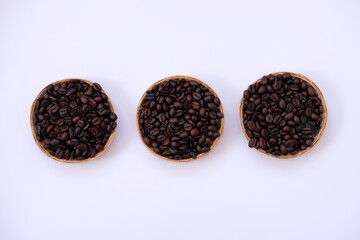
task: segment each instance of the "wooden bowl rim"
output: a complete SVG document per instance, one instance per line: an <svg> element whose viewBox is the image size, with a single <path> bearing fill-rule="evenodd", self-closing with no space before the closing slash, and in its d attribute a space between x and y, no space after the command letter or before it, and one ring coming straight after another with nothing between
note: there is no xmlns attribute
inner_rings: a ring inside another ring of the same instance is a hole
<svg viewBox="0 0 360 240"><path fill-rule="evenodd" d="M166 77L159 80L155 82L149 87L147 88L145 92L140 99L138 105L136 113L136 125L138 134L141 140L148 150L152 153L158 157L168 161L177 162L190 162L196 160L203 157L212 151L218 143L223 133L224 129L224 117L225 119L224 111L223 109L221 99L219 108L221 113L223 114L223 118L221 118L221 126L219 130L219 137L216 138L213 143L208 152L197 155L196 158L189 158L180 160L170 159L158 154L145 144L139 128L139 119L138 114L141 107L141 105L145 97L146 97L147 91L150 91L153 87L154 86L162 82L174 79L180 79L178 78L184 79L187 81L193 80L198 82L208 88L214 95L216 97L220 99L218 95L216 93L209 85L202 81L194 77L183 75L175 75L167 77Z"/></svg>
<svg viewBox="0 0 360 240"><path fill-rule="evenodd" d="M49 84L41 90L33 102L31 106L30 115L30 123L31 127L32 135L37 145L43 153L47 155L49 157L57 161L65 163L78 163L87 162L95 159L99 157L107 151L112 142L114 138L115 134L117 128L113 131L104 147L103 151L97 153L94 157L85 159L84 160L68 159L70 160L62 159L58 158L52 155L46 150L43 148L43 144L37 140L34 128L34 124L33 120L34 116L34 111L36 103L36 102L39 98L46 90L48 85L55 85L55 84L73 80L79 80L88 83L88 84L93 86L94 82L84 79L78 78L67 78L60 80L56 81ZM110 109L113 113L114 112L114 108L112 103L109 97L105 92L102 88L101 92L107 95L108 97L107 99L109 103Z"/></svg>
<svg viewBox="0 0 360 240"><path fill-rule="evenodd" d="M287 159L294 158L303 154L311 149L317 144L324 132L326 127L328 116L327 107L325 99L319 87L311 80L307 77L301 74L291 72L287 72L283 71L285 72L279 72L271 73L263 76L274 75L278 75L287 73L294 77L297 77L306 82L315 89L316 92L321 101L321 103L323 107L323 112L321 115L322 119L323 118L319 132L315 137L312 146L300 151L295 155L288 154L286 155L276 156L269 153L268 153L262 149L260 149L254 148L257 150L269 156L281 159ZM249 143L250 139L247 135L245 129L243 115L243 110L242 112L244 99L242 96L239 107L239 120L241 129L243 134ZM262 77L250 84L251 85L252 85L260 81L261 81Z"/></svg>

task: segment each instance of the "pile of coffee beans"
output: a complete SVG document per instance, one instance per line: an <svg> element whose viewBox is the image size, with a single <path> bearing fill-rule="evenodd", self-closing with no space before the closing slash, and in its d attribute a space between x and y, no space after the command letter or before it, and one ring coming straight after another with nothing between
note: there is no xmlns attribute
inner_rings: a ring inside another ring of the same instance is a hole
<svg viewBox="0 0 360 240"><path fill-rule="evenodd" d="M177 160L196 159L198 155L209 152L215 141L221 134L223 114L221 110L221 104L219 99L210 89L199 82L199 81L180 78L165 80L155 85L148 91L140 104L138 112L138 123L143 142L157 154L167 158Z"/></svg>
<svg viewBox="0 0 360 240"><path fill-rule="evenodd" d="M59 159L70 160L82 160L95 157L97 153L103 151L105 146L108 141L110 136L114 131L117 125L117 115L113 112L107 96L102 90L101 86L97 83L89 84L84 81L76 79L72 79L49 85L44 90L35 103L33 115L33 123L37 141L40 143L47 152Z"/></svg>
<svg viewBox="0 0 360 240"><path fill-rule="evenodd" d="M250 138L249 147L263 150L270 154L277 156L286 155L295 155L313 145L314 139L319 132L322 125L324 108L318 94L314 88L305 81L288 73L283 73L279 74L265 76L254 84L250 85L248 89L243 92L243 122L246 134Z"/></svg>

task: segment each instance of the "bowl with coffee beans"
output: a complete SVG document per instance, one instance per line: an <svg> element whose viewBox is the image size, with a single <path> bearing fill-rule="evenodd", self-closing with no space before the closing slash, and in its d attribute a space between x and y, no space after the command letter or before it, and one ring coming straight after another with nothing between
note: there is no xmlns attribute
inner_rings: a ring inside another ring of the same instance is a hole
<svg viewBox="0 0 360 240"><path fill-rule="evenodd" d="M248 142L249 148L255 148L261 152L274 157L286 159L298 156L308 151L318 142L324 131L327 121L327 109L325 100L321 91L312 81L303 75L289 72L277 72L262 77L249 86L244 92L239 106L240 120L241 128Z"/></svg>
<svg viewBox="0 0 360 240"><path fill-rule="evenodd" d="M179 75L165 78L156 82L148 88L141 98L137 110L137 126L139 134L144 144L151 152L164 159L173 161L182 162L190 161L198 159L211 151L217 144L223 132L224 126L224 112L219 98L215 92L206 84L198 79L192 77Z"/></svg>
<svg viewBox="0 0 360 240"><path fill-rule="evenodd" d="M32 132L35 141L41 151L51 158L61 162L72 163L84 162L97 158L107 150L113 139L117 125L117 116L114 112L113 106L110 100L100 85L84 79L64 79L50 84L41 91L36 98L31 107L30 119Z"/></svg>

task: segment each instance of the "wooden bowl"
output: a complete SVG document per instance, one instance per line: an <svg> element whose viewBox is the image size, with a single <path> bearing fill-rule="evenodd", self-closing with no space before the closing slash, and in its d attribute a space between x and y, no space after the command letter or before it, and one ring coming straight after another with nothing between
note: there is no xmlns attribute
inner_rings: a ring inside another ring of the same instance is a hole
<svg viewBox="0 0 360 240"><path fill-rule="evenodd" d="M301 155L313 148L317 143L321 137L326 127L328 115L327 110L326 102L324 97L321 91L318 86L305 76L300 74L289 72L278 72L274 73L270 73L275 76L282 74L289 73L291 76L296 77L304 81L314 88L317 94L321 101L321 103L323 107L323 113L320 115L322 118L321 126L319 132L314 138L313 144L312 146L305 149L306 150L301 150L295 155L290 154L278 156L268 153L262 149L256 149L259 151L269 156L270 156L282 159L288 159L296 157ZM250 140L245 131L243 109L244 98L242 97L239 108L240 123L241 129L247 141L249 142ZM261 81L261 78L251 84L251 85L257 83L255 82Z"/></svg>
<svg viewBox="0 0 360 240"><path fill-rule="evenodd" d="M46 87L44 87L37 96L32 104L30 114L30 122L32 134L35 141L40 150L49 157L57 161L67 163L77 163L90 161L95 159L99 157L105 152L106 152L109 147L111 144L115 135L116 127L115 129L110 136L107 142L104 147L103 151L97 153L94 157L85 159L84 160L68 159L70 160L62 159L58 158L50 154L43 146L44 145L43 141L39 141L37 140L35 131L34 126L34 112L36 103L39 97L46 91ZM92 82L88 80L76 78L70 78L66 79L63 79L52 83L50 84L54 85L58 83L64 82L72 80L79 80L88 83L89 85L93 85L93 82ZM109 103L111 112L114 112L114 109L109 97L107 99ZM102 90L100 91L105 94L107 94Z"/></svg>
<svg viewBox="0 0 360 240"><path fill-rule="evenodd" d="M193 80L198 82L205 86L206 87L213 93L215 97L219 98L218 96L212 88L208 85L202 81L193 77L181 75L176 75L168 77L167 77L160 80L152 84L145 92L142 96L139 102L137 109L136 116L136 120L137 130L141 140L149 151L153 153L155 155L165 160L176 162L188 162L196 160L204 156L209 153L213 149L214 149L221 137L224 129L224 113L223 108L221 103L219 107L221 113L223 114L223 118L221 120L221 126L219 130L219 137L216 138L213 143L208 152L197 155L196 158L190 158L179 160L171 159L164 156L160 155L153 151L153 149L147 146L144 141L140 131L139 120L138 114L140 109L141 109L141 105L145 97L146 97L147 91L151 90L154 86L162 82L174 79L184 79L187 81Z"/></svg>

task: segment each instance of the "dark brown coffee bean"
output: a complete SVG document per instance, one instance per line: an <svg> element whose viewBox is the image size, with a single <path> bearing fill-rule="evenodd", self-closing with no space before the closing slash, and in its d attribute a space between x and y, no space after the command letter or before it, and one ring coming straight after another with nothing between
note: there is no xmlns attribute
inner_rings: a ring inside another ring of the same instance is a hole
<svg viewBox="0 0 360 240"><path fill-rule="evenodd" d="M313 140L312 139L308 139L307 141L306 139L306 144L309 148L310 147L313 145Z"/></svg>
<svg viewBox="0 0 360 240"><path fill-rule="evenodd" d="M273 118L272 114L267 114L266 117L266 122L268 123L272 123L273 122Z"/></svg>
<svg viewBox="0 0 360 240"><path fill-rule="evenodd" d="M287 149L285 145L283 144L280 145L280 150L283 155L286 155L287 153Z"/></svg>
<svg viewBox="0 0 360 240"><path fill-rule="evenodd" d="M286 141L285 144L286 147L294 147L295 143L295 140L291 139L290 139Z"/></svg>
<svg viewBox="0 0 360 240"><path fill-rule="evenodd" d="M202 97L200 93L196 92L193 94L193 98L196 100L200 100Z"/></svg>
<svg viewBox="0 0 360 240"><path fill-rule="evenodd" d="M251 91L247 90L243 92L245 93L243 95L244 99L248 100L250 97L250 92Z"/></svg>
<svg viewBox="0 0 360 240"><path fill-rule="evenodd" d="M286 107L286 101L283 99L282 98L279 102L279 106L281 109L285 109Z"/></svg>
<svg viewBox="0 0 360 240"><path fill-rule="evenodd" d="M212 103L208 103L207 106L212 110L216 109L217 108L216 104Z"/></svg>
<svg viewBox="0 0 360 240"><path fill-rule="evenodd" d="M307 92L309 95L310 96L314 96L316 94L315 90L312 86L308 86L307 88Z"/></svg>
<svg viewBox="0 0 360 240"><path fill-rule="evenodd" d="M282 82L280 81L276 81L273 85L273 89L276 91L280 89L282 86Z"/></svg>
<svg viewBox="0 0 360 240"><path fill-rule="evenodd" d="M213 144L213 140L211 138L207 137L205 141L208 146L211 147Z"/></svg>
<svg viewBox="0 0 360 240"><path fill-rule="evenodd" d="M104 146L102 144L98 144L95 146L96 150L100 152L104 150Z"/></svg>
<svg viewBox="0 0 360 240"><path fill-rule="evenodd" d="M110 120L115 121L117 120L117 116L114 112L110 112L109 115Z"/></svg>
<svg viewBox="0 0 360 240"><path fill-rule="evenodd" d="M195 136L196 136L200 133L199 129L195 128L193 128L192 130L191 128L190 135L194 137Z"/></svg>
<svg viewBox="0 0 360 240"><path fill-rule="evenodd" d="M250 148L254 148L256 146L257 142L256 138L252 138L249 142L249 146Z"/></svg>
<svg viewBox="0 0 360 240"><path fill-rule="evenodd" d="M160 113L158 116L158 118L161 123L164 122L165 122L166 118L164 113Z"/></svg>
<svg viewBox="0 0 360 240"><path fill-rule="evenodd" d="M184 124L184 130L186 131L190 131L192 129L192 125L188 123Z"/></svg>
<svg viewBox="0 0 360 240"><path fill-rule="evenodd" d="M150 133L151 136L155 136L159 135L160 131L160 129L159 128L155 128L151 130Z"/></svg>
<svg viewBox="0 0 360 240"><path fill-rule="evenodd" d="M199 114L201 117L205 117L206 116L206 112L205 108L200 108L199 110Z"/></svg>
<svg viewBox="0 0 360 240"><path fill-rule="evenodd" d="M290 132L291 131L291 127L287 125L285 126L284 126L282 130L286 132Z"/></svg>
<svg viewBox="0 0 360 240"><path fill-rule="evenodd" d="M213 100L213 103L217 105L215 106L218 106L219 107L221 103L219 98L217 97L216 96Z"/></svg>
<svg viewBox="0 0 360 240"><path fill-rule="evenodd" d="M279 98L277 94L276 93L272 93L270 96L270 99L274 102L280 101L279 100Z"/></svg>
<svg viewBox="0 0 360 240"><path fill-rule="evenodd" d="M253 121L249 121L247 125L250 130L255 130L256 127L254 122Z"/></svg>
<svg viewBox="0 0 360 240"><path fill-rule="evenodd" d="M216 126L212 125L211 124L208 128L209 131L216 132L218 130Z"/></svg>
<svg viewBox="0 0 360 240"><path fill-rule="evenodd" d="M88 102L88 97L87 97L83 95L80 97L80 101L84 104L87 104Z"/></svg>
<svg viewBox="0 0 360 240"><path fill-rule="evenodd" d="M288 121L292 119L293 119L294 115L292 112L289 113L284 116L284 119Z"/></svg>
<svg viewBox="0 0 360 240"><path fill-rule="evenodd" d="M188 132L185 131L183 132L178 136L181 138L187 138L188 136Z"/></svg>
<svg viewBox="0 0 360 240"><path fill-rule="evenodd" d="M173 104L175 108L179 109L183 108L183 104L179 102L176 102Z"/></svg>
<svg viewBox="0 0 360 240"><path fill-rule="evenodd" d="M97 136L99 132L97 128L96 127L92 127L91 129L90 127L90 132L92 136Z"/></svg>
<svg viewBox="0 0 360 240"><path fill-rule="evenodd" d="M314 113L311 114L311 119L315 121L317 121L319 117L320 116Z"/></svg>
<svg viewBox="0 0 360 240"><path fill-rule="evenodd" d="M260 86L258 90L258 94L263 94L266 90L267 89L263 86Z"/></svg>
<svg viewBox="0 0 360 240"><path fill-rule="evenodd" d="M277 142L278 141L274 138L270 138L269 141L269 142L271 145L275 145Z"/></svg>
<svg viewBox="0 0 360 240"><path fill-rule="evenodd" d="M275 125L279 125L282 120L282 119L281 115L276 115L274 118L273 122Z"/></svg>
<svg viewBox="0 0 360 240"><path fill-rule="evenodd" d="M101 122L100 118L98 117L92 119L92 124L95 126L99 125ZM80 121L78 121L78 125L79 123ZM82 120L81 122L84 123ZM83 125L82 123L81 125Z"/></svg>

